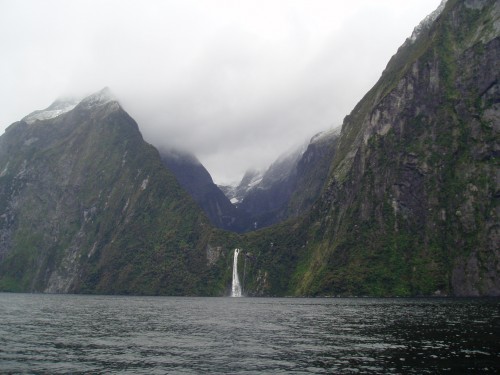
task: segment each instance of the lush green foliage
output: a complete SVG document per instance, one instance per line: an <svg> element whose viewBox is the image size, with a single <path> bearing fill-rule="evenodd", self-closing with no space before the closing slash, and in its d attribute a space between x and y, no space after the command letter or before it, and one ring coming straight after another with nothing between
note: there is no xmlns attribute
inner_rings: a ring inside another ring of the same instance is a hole
<svg viewBox="0 0 500 375"><path fill-rule="evenodd" d="M228 295L230 290L234 248L241 248L239 271L244 294L261 296L308 295L341 295L394 296L495 294L500 290L498 270L498 191L495 178L498 170L498 55L499 43L494 0L486 1L482 9L466 6L465 2L449 0L442 15L412 43L405 43L389 63L381 78L345 119L333 160L323 160L330 173L319 199L304 216L261 230L241 235L213 229L201 211L162 164L157 151L142 140L136 124L123 110L106 106L92 113L79 108L52 120L13 124L0 139L0 290L133 294L202 295ZM308 195L292 197L291 208L310 203ZM316 169L303 180L318 178Z"/></svg>

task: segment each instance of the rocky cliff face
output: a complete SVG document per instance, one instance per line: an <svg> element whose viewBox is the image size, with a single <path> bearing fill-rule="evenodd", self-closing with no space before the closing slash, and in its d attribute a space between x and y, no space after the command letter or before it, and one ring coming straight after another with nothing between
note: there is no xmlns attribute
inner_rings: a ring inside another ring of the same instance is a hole
<svg viewBox="0 0 500 375"><path fill-rule="evenodd" d="M258 276L266 272L270 275L284 263L293 276L285 281L277 275L269 277L268 293L350 295L500 295L499 206L500 177L498 168L500 117L500 38L500 4L494 1L449 1L441 14L435 16L433 21L419 27L418 33L406 42L391 60L379 81L345 119L332 164L330 177L324 193L307 218L291 232L286 227L267 232L268 243L258 245L266 248L265 252L255 254L255 290L259 290ZM261 240L254 238L249 247ZM292 232L295 236L294 241L288 239Z"/></svg>
<svg viewBox="0 0 500 375"><path fill-rule="evenodd" d="M278 186L287 196L286 203L273 209L290 220L243 236L212 229L206 217L162 161L157 150L143 141L137 126L106 89L77 103L57 103L10 126L0 140L0 290L22 291L222 295L230 289L233 247L242 248L240 266L245 295L364 295L377 296L454 295L461 296L500 295L500 175L498 163L500 152L500 2L492 0L448 0L443 10L430 17L395 54L377 83L345 119L339 137L317 139L291 164L274 165L277 178L268 178L260 187Z"/></svg>
<svg viewBox="0 0 500 375"><path fill-rule="evenodd" d="M210 294L210 280L201 281L214 265L209 266L205 249L210 227L205 217L162 163L156 149L144 142L136 124L106 89L76 104L51 106L47 111L39 111L10 126L0 140L0 290L51 292L76 292L174 294Z"/></svg>

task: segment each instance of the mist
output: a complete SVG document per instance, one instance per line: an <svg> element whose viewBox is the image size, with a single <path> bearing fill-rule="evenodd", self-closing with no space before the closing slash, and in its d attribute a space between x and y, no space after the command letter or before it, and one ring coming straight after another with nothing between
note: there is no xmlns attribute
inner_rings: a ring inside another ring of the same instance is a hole
<svg viewBox="0 0 500 375"><path fill-rule="evenodd" d="M193 152L207 168L217 183L236 182L248 168L265 168L284 151L303 142L318 132L341 125L343 119L380 76L387 62L423 18L439 6L440 0L354 0L347 2L320 0L273 1L175 0L170 1L84 0L62 1L0 0L0 75L2 82L0 89L0 131L37 109L47 108L57 97L82 96L109 86L124 108L137 122L146 141L160 147L175 147Z"/></svg>

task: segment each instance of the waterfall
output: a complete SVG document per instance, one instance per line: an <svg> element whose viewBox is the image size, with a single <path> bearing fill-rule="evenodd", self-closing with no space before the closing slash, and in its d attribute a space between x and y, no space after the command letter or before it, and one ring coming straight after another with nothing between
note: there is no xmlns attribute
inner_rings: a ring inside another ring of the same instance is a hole
<svg viewBox="0 0 500 375"><path fill-rule="evenodd" d="M231 297L241 297L242 293L238 275L238 269L237 267L238 257L240 250L241 249L235 249L234 252L233 270L232 285Z"/></svg>

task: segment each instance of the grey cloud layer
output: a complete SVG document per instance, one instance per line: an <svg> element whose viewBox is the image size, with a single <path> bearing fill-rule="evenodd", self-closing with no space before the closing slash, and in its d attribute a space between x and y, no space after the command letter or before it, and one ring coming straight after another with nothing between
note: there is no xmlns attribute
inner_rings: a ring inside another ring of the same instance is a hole
<svg viewBox="0 0 500 375"><path fill-rule="evenodd" d="M173 145L194 151L219 183L236 179L249 167L264 167L282 152L317 132L339 124L362 96L376 81L388 60L420 20L439 5L440 0L399 0L313 1L210 1L184 0L172 1L78 0L70 1L0 0L0 46L3 57L0 61L0 98L3 109L0 114L0 127L4 128L33 110L43 108L60 95L89 93L108 85L120 99L126 110L137 120L145 138L155 145Z"/></svg>

